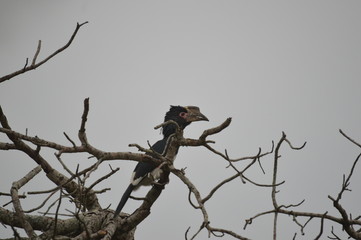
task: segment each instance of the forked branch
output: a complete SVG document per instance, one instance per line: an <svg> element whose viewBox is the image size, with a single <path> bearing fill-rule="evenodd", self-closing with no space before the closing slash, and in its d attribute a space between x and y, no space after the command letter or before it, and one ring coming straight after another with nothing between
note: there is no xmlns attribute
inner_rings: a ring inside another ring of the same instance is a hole
<svg viewBox="0 0 361 240"><path fill-rule="evenodd" d="M4 76L0 78L0 83L1 83L21 74L35 69L42 65L51 59L55 56L63 51L70 46L78 32L80 28L84 25L88 23L89 22L85 22L80 24L78 23L72 35L67 43L63 46L41 61L37 63L36 62L36 61L41 49L41 41L39 40L37 49L33 58L32 62L30 66L26 66L28 65L28 60L27 58L26 63L24 67L19 70L12 73Z"/></svg>

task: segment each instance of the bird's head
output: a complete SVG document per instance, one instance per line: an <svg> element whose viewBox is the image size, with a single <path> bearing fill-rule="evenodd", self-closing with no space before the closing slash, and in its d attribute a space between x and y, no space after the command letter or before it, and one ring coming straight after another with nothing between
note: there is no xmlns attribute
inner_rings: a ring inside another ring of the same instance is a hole
<svg viewBox="0 0 361 240"><path fill-rule="evenodd" d="M191 123L197 121L209 121L207 117L201 113L199 107L193 106L171 106L169 111L166 113L165 117L164 122L171 120L176 121L179 126L182 130L183 129ZM170 124L163 127L163 132L164 136L172 134L175 130L175 128L174 124Z"/></svg>

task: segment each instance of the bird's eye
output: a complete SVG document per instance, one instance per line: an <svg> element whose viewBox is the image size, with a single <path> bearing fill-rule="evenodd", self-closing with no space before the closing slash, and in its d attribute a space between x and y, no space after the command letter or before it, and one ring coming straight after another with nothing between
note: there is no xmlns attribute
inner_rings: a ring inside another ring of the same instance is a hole
<svg viewBox="0 0 361 240"><path fill-rule="evenodd" d="M187 113L185 112L181 112L179 115L180 117L185 118L187 115Z"/></svg>

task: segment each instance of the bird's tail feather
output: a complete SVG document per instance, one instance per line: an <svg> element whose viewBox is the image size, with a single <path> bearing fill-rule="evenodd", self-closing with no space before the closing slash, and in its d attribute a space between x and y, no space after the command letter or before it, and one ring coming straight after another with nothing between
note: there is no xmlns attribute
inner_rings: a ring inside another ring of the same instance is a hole
<svg viewBox="0 0 361 240"><path fill-rule="evenodd" d="M131 193L133 190L135 186L134 186L131 184L130 184L124 193L120 201L114 214L114 217L116 217L121 211L125 204L129 198Z"/></svg>

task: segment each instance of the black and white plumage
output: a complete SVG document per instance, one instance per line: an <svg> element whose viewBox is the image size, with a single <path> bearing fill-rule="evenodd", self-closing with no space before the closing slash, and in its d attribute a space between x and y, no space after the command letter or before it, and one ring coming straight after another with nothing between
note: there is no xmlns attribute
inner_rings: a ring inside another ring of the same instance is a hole
<svg viewBox="0 0 361 240"><path fill-rule="evenodd" d="M143 185L144 186L150 185L159 179L162 173L161 167L149 162L139 162L136 166L133 172L130 183L123 195L119 203L114 215L115 217L119 214L132 193L132 191ZM199 121L208 121L207 117L204 116L200 111L198 107L192 106L183 107L179 106L171 106L169 111L165 114L164 122L171 120L175 121L182 130L192 122ZM171 138L176 131L177 127L175 124L168 124L163 127L162 133L163 135L163 139L159 140L151 147L153 151L165 156L167 152L168 144Z"/></svg>

